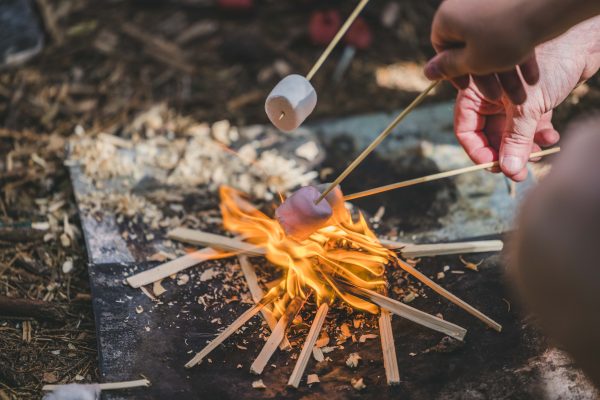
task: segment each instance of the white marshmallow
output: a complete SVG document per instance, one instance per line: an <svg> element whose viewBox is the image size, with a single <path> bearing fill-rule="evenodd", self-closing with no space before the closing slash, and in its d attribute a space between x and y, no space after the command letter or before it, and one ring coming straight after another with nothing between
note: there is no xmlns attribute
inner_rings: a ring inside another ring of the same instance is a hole
<svg viewBox="0 0 600 400"><path fill-rule="evenodd" d="M315 107L317 102L317 98L316 91L308 80L300 75L294 74L286 77L279 82L273 89L267 98L265 104L265 110L271 123L279 129L285 132L291 131L299 127L302 123L311 113Z"/></svg>

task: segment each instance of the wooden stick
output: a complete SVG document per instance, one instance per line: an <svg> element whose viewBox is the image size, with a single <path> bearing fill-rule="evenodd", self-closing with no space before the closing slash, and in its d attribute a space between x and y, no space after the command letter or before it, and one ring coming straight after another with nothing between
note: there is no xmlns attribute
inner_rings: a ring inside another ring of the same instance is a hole
<svg viewBox="0 0 600 400"><path fill-rule="evenodd" d="M400 383L400 378L393 334L391 322L391 315L389 311L385 309L381 309L381 313L379 319L379 325L381 340L384 364L386 375L387 385L396 385Z"/></svg>
<svg viewBox="0 0 600 400"><path fill-rule="evenodd" d="M383 239L380 239L380 243L388 249L399 250L404 257L409 258L427 257L443 255L460 254L501 251L503 248L503 242L499 240L473 241L452 243L420 244L410 244Z"/></svg>
<svg viewBox="0 0 600 400"><path fill-rule="evenodd" d="M326 303L322 303L318 309L299 356L292 373L288 381L288 385L298 389L300 382L312 354L312 350L318 338L329 309L329 305Z"/></svg>
<svg viewBox="0 0 600 400"><path fill-rule="evenodd" d="M66 309L56 304L40 300L14 298L0 295L0 316L7 319L16 318L14 319L32 318L40 320L63 321L66 315Z"/></svg>
<svg viewBox="0 0 600 400"><path fill-rule="evenodd" d="M250 367L250 372L257 375L260 375L268 362L283 339L286 330L289 324L300 310L306 299L302 298L298 296L291 301L286 310L278 322L261 351Z"/></svg>
<svg viewBox="0 0 600 400"><path fill-rule="evenodd" d="M462 327L429 314L393 299L370 290L361 288L354 286L348 286L350 290L365 296L372 302L380 307L393 313L401 317L412 321L421 325L445 334L459 340L463 340L467 330Z"/></svg>
<svg viewBox="0 0 600 400"><path fill-rule="evenodd" d="M440 81L437 81L432 83L424 90L379 134L379 135L338 177L334 180L315 202L316 205L322 200L338 185L372 152L393 130L399 123L423 101L427 94L437 86ZM347 196L343 199L347 200Z"/></svg>
<svg viewBox="0 0 600 400"><path fill-rule="evenodd" d="M85 386L92 386L100 390L106 390L125 389L139 387L147 387L151 385L151 382L147 379L142 379L138 380L119 382L115 382L95 384L85 384ZM42 389L44 391L50 391L58 389L68 385L58 384L49 384L43 386Z"/></svg>
<svg viewBox="0 0 600 400"><path fill-rule="evenodd" d="M418 279L437 293L469 313L482 321L490 327L499 332L503 329L501 325L472 306L462 300L437 284L415 268L406 263L400 259L397 259L400 267Z"/></svg>
<svg viewBox="0 0 600 400"><path fill-rule="evenodd" d="M126 280L129 285L136 288L155 282L168 277L174 274L201 263L205 261L229 257L233 255L231 254L217 251L211 248L205 248L170 261L129 277Z"/></svg>
<svg viewBox="0 0 600 400"><path fill-rule="evenodd" d="M314 76L319 69L343 36L347 31L362 10L367 4L369 0L361 0L354 10L346 20L340 29L336 34L332 40L316 62L306 76L306 79L310 81Z"/></svg>
<svg viewBox="0 0 600 400"><path fill-rule="evenodd" d="M348 201L373 195L388 191L437 180L458 175L500 166L498 161L486 163L470 166L417 178L412 179L367 190L345 196L343 200ZM560 147L553 148L530 154L530 160L536 158L558 153L560 151Z"/></svg>
<svg viewBox="0 0 600 400"><path fill-rule="evenodd" d="M185 365L186 368L190 368L202 362L205 357L222 343L230 336L238 330L249 320L275 299L278 291L275 287L266 296L261 299L261 301L246 311L231 324L188 362Z"/></svg>
<svg viewBox="0 0 600 400"><path fill-rule="evenodd" d="M184 228L177 228L166 233L168 238L196 245L209 246L213 248L229 251L239 252L252 255L265 255L266 253L265 249L245 242L237 239L201 231Z"/></svg>
<svg viewBox="0 0 600 400"><path fill-rule="evenodd" d="M265 294L259 285L254 266L252 264L246 255L239 255L238 258L240 265L242 271L248 284L249 290L255 303L259 303ZM276 327L277 321L273 314L271 309L269 306L265 306L261 311L262 316L267 323L271 331ZM284 350L291 347L291 345L285 336L280 345L280 349Z"/></svg>

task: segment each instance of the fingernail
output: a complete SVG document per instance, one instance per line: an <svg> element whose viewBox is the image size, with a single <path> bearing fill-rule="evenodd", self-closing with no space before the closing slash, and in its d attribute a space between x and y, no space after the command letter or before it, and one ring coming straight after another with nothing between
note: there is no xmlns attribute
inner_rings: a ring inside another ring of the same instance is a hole
<svg viewBox="0 0 600 400"><path fill-rule="evenodd" d="M427 63L424 69L424 73L426 77L430 80L439 80L443 78L443 76L436 62L430 61L431 62Z"/></svg>
<svg viewBox="0 0 600 400"><path fill-rule="evenodd" d="M522 170L524 166L523 161L518 157L509 155L503 157L501 161L501 166L505 173L507 173L510 175L515 175Z"/></svg>

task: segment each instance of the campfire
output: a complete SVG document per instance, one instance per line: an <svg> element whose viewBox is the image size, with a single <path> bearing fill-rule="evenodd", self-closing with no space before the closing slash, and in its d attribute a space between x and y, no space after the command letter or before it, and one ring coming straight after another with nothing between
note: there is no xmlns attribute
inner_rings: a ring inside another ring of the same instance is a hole
<svg viewBox="0 0 600 400"><path fill-rule="evenodd" d="M386 269L401 268L441 295L483 321L489 326L500 332L500 325L444 289L402 259L396 251L400 246L389 241L381 241L369 227L361 212L355 219L346 208L338 209L327 225L300 241L287 236L277 220L268 216L248 201L244 194L228 186L221 186L220 191L220 205L224 226L235 238L181 228L169 232L168 236L172 239L208 247L128 278L128 283L135 287L140 287L206 260L238 256L255 304L240 316L185 365L189 368L201 363L209 354L253 317L260 312L272 331L269 338L249 369L252 373L260 375L276 350L290 348L285 332L311 296L318 309L288 382L289 386L298 387L316 343L330 306L338 300L357 310L379 315L379 325L387 383L392 385L400 382L391 323L392 313L462 341L467 329L421 311L387 296ZM248 261L247 255L262 256L280 271L282 278L265 294L259 286L254 269Z"/></svg>

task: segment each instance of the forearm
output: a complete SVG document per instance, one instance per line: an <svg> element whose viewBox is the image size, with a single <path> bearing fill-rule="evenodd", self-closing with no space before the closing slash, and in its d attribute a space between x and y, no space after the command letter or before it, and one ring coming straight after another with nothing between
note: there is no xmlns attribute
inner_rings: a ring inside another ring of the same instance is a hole
<svg viewBox="0 0 600 400"><path fill-rule="evenodd" d="M545 42L562 34L574 26L584 21L594 17L600 14L600 0L526 0L522 2L522 14L532 33L532 38L536 45ZM597 31L599 37L600 31Z"/></svg>

